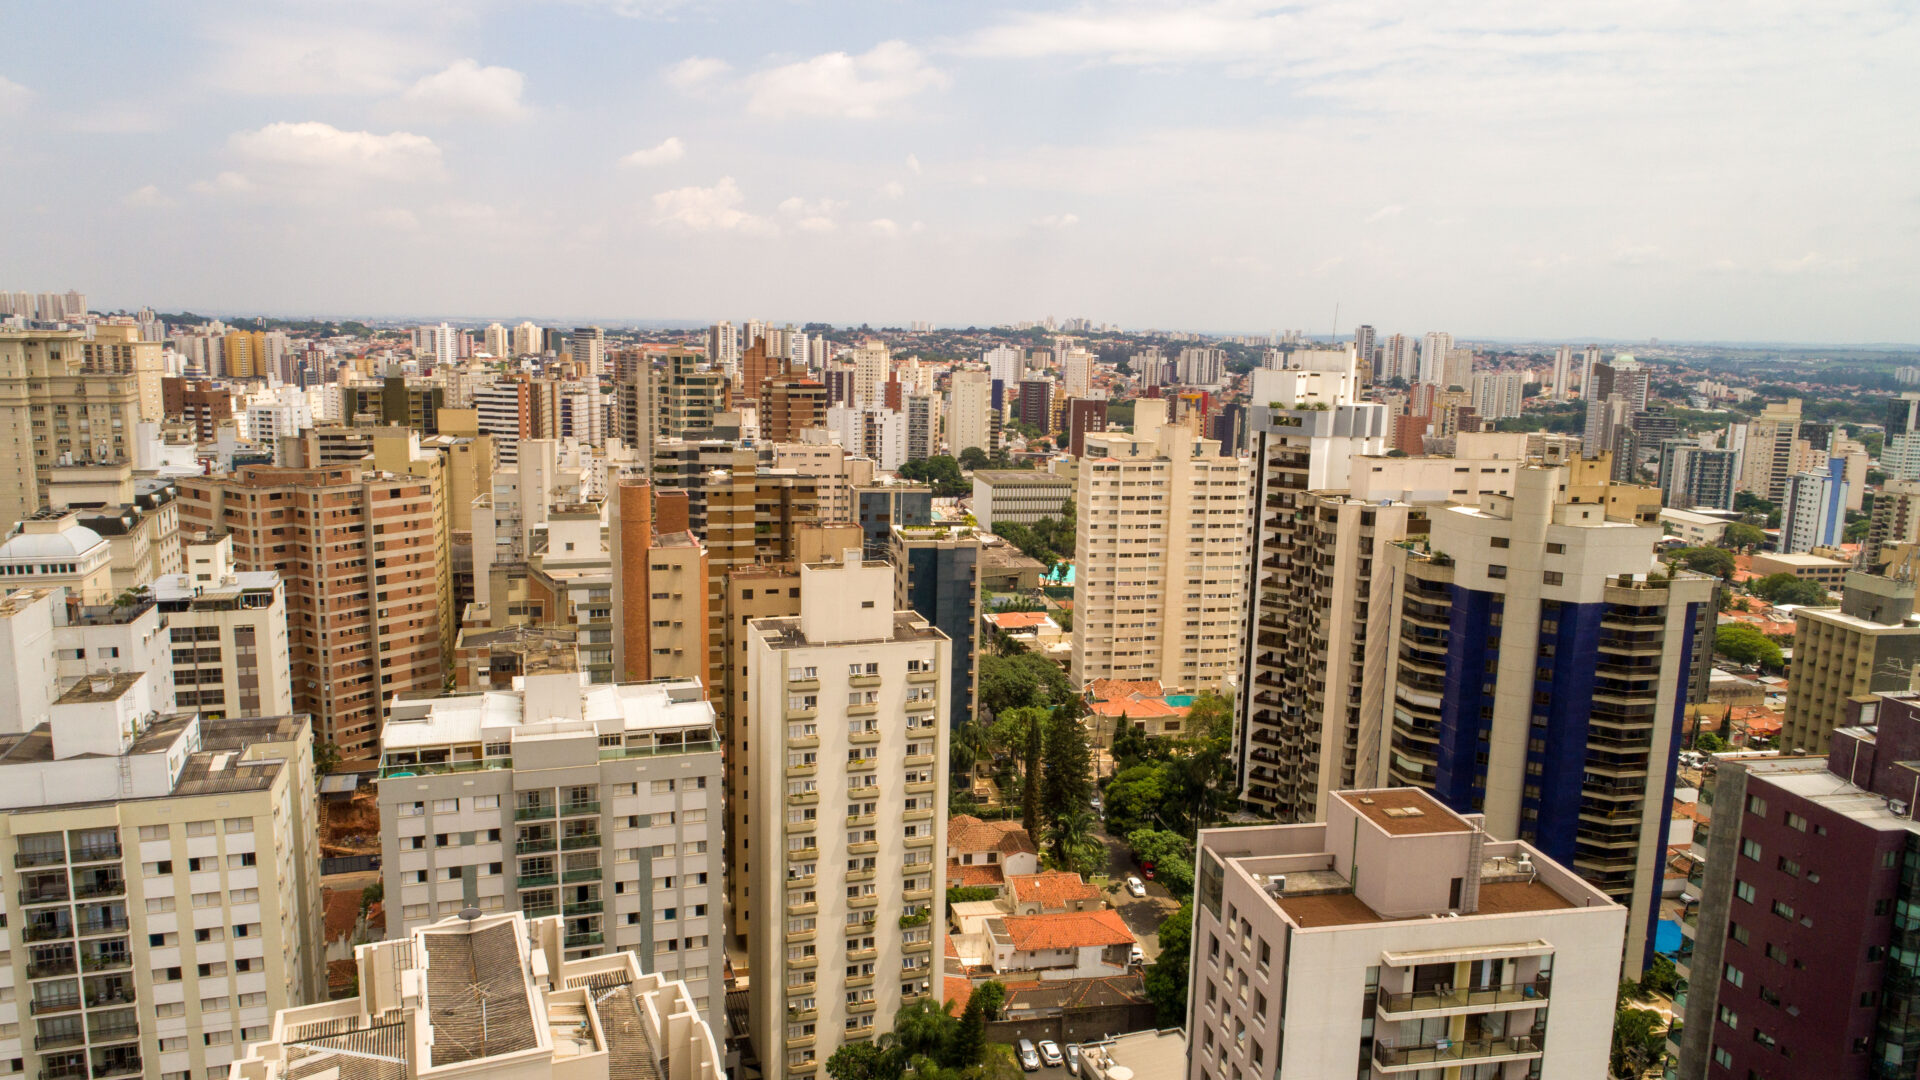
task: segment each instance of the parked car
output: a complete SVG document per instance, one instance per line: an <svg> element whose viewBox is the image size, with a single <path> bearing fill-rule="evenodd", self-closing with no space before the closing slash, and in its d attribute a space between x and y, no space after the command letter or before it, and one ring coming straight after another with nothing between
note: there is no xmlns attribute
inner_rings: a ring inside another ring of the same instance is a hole
<svg viewBox="0 0 1920 1080"><path fill-rule="evenodd" d="M1137 876L1129 875L1124 885L1131 896L1138 898L1146 896L1146 888L1144 882Z"/></svg>
<svg viewBox="0 0 1920 1080"><path fill-rule="evenodd" d="M1080 1075L1081 1055L1079 1045L1071 1044L1065 1048L1066 1060L1066 1066L1069 1072L1076 1077Z"/></svg>
<svg viewBox="0 0 1920 1080"><path fill-rule="evenodd" d="M1033 1043L1029 1040L1023 1038L1017 1042L1017 1052L1022 1069L1029 1072L1036 1071L1041 1067L1040 1058Z"/></svg>
<svg viewBox="0 0 1920 1080"><path fill-rule="evenodd" d="M1136 944L1130 947L1129 964L1133 966L1141 966L1145 964L1145 959L1143 951L1139 945Z"/></svg>
<svg viewBox="0 0 1920 1080"><path fill-rule="evenodd" d="M1053 1040L1042 1040L1038 1045L1039 1053L1044 1064L1050 1067L1056 1067L1062 1064L1064 1059L1060 1047Z"/></svg>

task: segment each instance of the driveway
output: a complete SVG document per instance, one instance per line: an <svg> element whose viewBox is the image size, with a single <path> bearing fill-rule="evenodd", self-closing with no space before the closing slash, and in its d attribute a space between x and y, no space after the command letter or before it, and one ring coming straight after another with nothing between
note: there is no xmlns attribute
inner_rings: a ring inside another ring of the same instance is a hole
<svg viewBox="0 0 1920 1080"><path fill-rule="evenodd" d="M1112 882L1106 889L1106 898L1137 938L1147 963L1151 964L1159 953L1158 932L1159 924L1179 907L1179 903L1160 883L1142 878L1147 888L1146 897L1134 898L1125 888L1125 878L1130 875L1140 876L1140 869L1134 864L1126 841L1100 833L1096 834L1108 848L1108 875Z"/></svg>

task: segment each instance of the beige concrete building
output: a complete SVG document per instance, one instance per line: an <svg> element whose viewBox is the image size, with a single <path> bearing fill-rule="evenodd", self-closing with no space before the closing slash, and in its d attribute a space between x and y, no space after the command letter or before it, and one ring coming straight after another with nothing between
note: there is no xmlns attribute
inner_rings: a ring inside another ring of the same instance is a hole
<svg viewBox="0 0 1920 1080"><path fill-rule="evenodd" d="M858 519L853 492L874 482L875 465L872 459L850 454L844 447L826 440L824 429L812 429L812 436L801 442L776 443L773 448L773 467L778 470L790 470L797 475L816 479L820 518L825 521L850 522Z"/></svg>
<svg viewBox="0 0 1920 1080"><path fill-rule="evenodd" d="M447 559L436 479L371 471L353 465L295 470L251 465L233 474L189 478L181 483L182 529L232 537L235 567L244 572L279 572L286 590L295 709L313 715L318 740L333 743L349 761L376 761L384 701L396 692L438 692L449 669L446 652L453 643L442 636L442 562Z"/></svg>
<svg viewBox="0 0 1920 1080"><path fill-rule="evenodd" d="M747 920L750 1028L767 1080L821 1073L823 1064L843 1042L882 1035L900 1006L941 992L944 877L944 789L947 782L949 640L914 612L893 610L894 572L885 562L863 561L853 547L839 564L802 564L799 616L750 621L752 762L761 799L779 798L774 807L750 815L750 863L729 868L749 879L754 906L733 916ZM768 777L785 777L783 791Z"/></svg>
<svg viewBox="0 0 1920 1080"><path fill-rule="evenodd" d="M0 475L0 526L24 520L43 506L52 469L66 460L119 461L132 458L132 437L143 416L142 375L136 373L143 348L123 341L88 341L82 331L55 331L0 331L0 455L20 465Z"/></svg>
<svg viewBox="0 0 1920 1080"><path fill-rule="evenodd" d="M565 952L562 919L483 914L472 920L449 918L390 940L355 948L356 996L277 1013L268 1032L232 1067L231 1080L298 1080L319 1077L351 1077L357 1080L411 1080L441 1076L491 1080L718 1080L726 1075L718 1038L690 999L685 985L649 970L631 952L569 960Z"/></svg>
<svg viewBox="0 0 1920 1080"><path fill-rule="evenodd" d="M86 605L105 605L114 598L110 544L95 531L79 523L80 512L72 510L42 510L19 522L15 531L0 547L0 589L43 588L63 589L69 598Z"/></svg>
<svg viewBox="0 0 1920 1080"><path fill-rule="evenodd" d="M1074 641L1070 675L1078 686L1099 679L1150 680L1193 691L1217 691L1236 674L1244 632L1250 472L1247 460L1222 455L1218 441L1199 437L1190 426L1141 421L1137 433L1089 433L1078 476Z"/></svg>
<svg viewBox="0 0 1920 1080"><path fill-rule="evenodd" d="M720 1023L724 1009L721 833L721 755L711 709L697 680L595 685L573 671L523 675L511 690L394 699L384 731L379 791L388 929L411 931L464 909L562 916L567 959L634 949L655 972L687 982L696 1007L710 1022Z"/></svg>
<svg viewBox="0 0 1920 1080"><path fill-rule="evenodd" d="M11 947L0 966L17 1004L18 1023L8 1023L0 1052L30 1077L221 1077L246 1043L266 1038L274 1011L325 998L311 731L304 716L213 720L190 712L157 716L150 675L125 673L80 683L54 703L51 720L27 732L0 736L0 844Z"/></svg>
<svg viewBox="0 0 1920 1080"><path fill-rule="evenodd" d="M1790 399L1784 403L1769 403L1757 417L1747 423L1739 489L1750 492L1778 504L1784 501L1788 479L1795 473L1797 462L1796 446L1801 418L1801 403L1799 399Z"/></svg>
<svg viewBox="0 0 1920 1080"><path fill-rule="evenodd" d="M1876 617L1872 584L1891 582L1862 574L1852 574L1840 608L1799 608L1794 611L1793 662L1779 747L1784 752L1826 755L1833 730L1845 725L1848 700L1874 693L1908 691L1916 685L1916 667L1920 665L1920 625L1896 609L1894 618ZM1906 611L1911 613L1911 585L1904 590Z"/></svg>
<svg viewBox="0 0 1920 1080"><path fill-rule="evenodd" d="M1625 909L1526 842L1494 840L1480 815L1459 815L1417 789L1342 791L1329 800L1325 823L1203 830L1199 836L1188 1014L1187 1080L1232 1080L1237 1077L1313 1080L1331 1077L1586 1080L1607 1075Z"/></svg>
<svg viewBox="0 0 1920 1080"><path fill-rule="evenodd" d="M292 710L291 660L285 588L278 574L270 571L241 572L234 565L231 536L198 539L186 545L188 570L153 581L149 593L167 622L175 706L182 709L197 708L211 716L236 717L289 714Z"/></svg>
<svg viewBox="0 0 1920 1080"><path fill-rule="evenodd" d="M1069 477L1039 470L976 470L971 477L973 482L972 511L980 528L991 532L996 524L1008 523L1030 525L1044 518L1060 518L1063 505L1075 496L1074 480Z"/></svg>

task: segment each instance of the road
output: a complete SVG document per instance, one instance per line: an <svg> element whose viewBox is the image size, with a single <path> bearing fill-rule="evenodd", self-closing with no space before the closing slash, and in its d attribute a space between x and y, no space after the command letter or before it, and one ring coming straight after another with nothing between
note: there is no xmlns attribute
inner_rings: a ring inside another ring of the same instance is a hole
<svg viewBox="0 0 1920 1080"><path fill-rule="evenodd" d="M1107 888L1106 896L1138 940L1147 963L1151 964L1159 954L1158 931L1160 923L1178 907L1179 903L1157 882L1143 879L1147 889L1146 897L1135 898L1126 891L1124 883L1126 877L1140 873L1124 840L1107 835L1102 831L1095 834L1107 846L1108 856L1107 872L1112 882Z"/></svg>

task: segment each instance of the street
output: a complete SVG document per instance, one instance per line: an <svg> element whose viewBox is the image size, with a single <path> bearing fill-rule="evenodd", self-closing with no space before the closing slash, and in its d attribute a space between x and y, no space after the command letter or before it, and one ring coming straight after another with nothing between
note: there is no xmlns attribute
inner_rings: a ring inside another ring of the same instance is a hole
<svg viewBox="0 0 1920 1080"><path fill-rule="evenodd" d="M1179 907L1179 903L1157 882L1145 879L1133 861L1125 840L1109 836L1102 829L1095 834L1107 846L1108 856L1107 874L1112 879L1106 890L1106 897L1138 940L1146 962L1150 965L1159 954L1158 931L1160 923ZM1128 875L1141 876L1148 890L1145 897L1135 898L1126 891L1125 880Z"/></svg>

